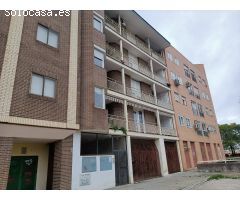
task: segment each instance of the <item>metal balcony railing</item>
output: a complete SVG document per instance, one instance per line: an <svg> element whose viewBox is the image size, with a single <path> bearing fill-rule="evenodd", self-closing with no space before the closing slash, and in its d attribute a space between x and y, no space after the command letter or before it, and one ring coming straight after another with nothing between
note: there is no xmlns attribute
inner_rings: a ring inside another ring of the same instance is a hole
<svg viewBox="0 0 240 200"><path fill-rule="evenodd" d="M143 41L141 40L137 37L131 32L126 29L127 28L122 27L121 30L121 36L123 37L132 43L145 52L160 62L165 65L165 57L163 53L161 54L158 53L152 49L149 49L148 45ZM106 14L105 17L105 21L106 25L114 31L120 34L120 31L119 24L108 16Z"/></svg>
<svg viewBox="0 0 240 200"><path fill-rule="evenodd" d="M162 107L170 110L173 110L172 105L170 103L162 101L158 99L157 100L157 104Z"/></svg>
<svg viewBox="0 0 240 200"><path fill-rule="evenodd" d="M107 26L116 32L120 34L120 29L118 23L109 17L110 16L105 15L105 22Z"/></svg>
<svg viewBox="0 0 240 200"><path fill-rule="evenodd" d="M119 83L115 80L108 77L107 80L107 85L108 89L121 93L125 92L124 91L123 89L123 85L120 83Z"/></svg>
<svg viewBox="0 0 240 200"><path fill-rule="evenodd" d="M132 33L125 28L122 28L122 36L129 41L134 44L139 48L145 52L149 54L149 49L146 43L145 43L138 38Z"/></svg>
<svg viewBox="0 0 240 200"><path fill-rule="evenodd" d="M145 125L146 133L157 134L159 134L159 129L157 125L157 124L150 123L146 123Z"/></svg>
<svg viewBox="0 0 240 200"><path fill-rule="evenodd" d="M124 117L120 116L112 115L108 115L108 119L109 129L114 129L118 130L116 129L126 128L126 119Z"/></svg>
<svg viewBox="0 0 240 200"><path fill-rule="evenodd" d="M162 135L171 136L177 136L176 130L172 128L162 127L161 128L161 133Z"/></svg>
<svg viewBox="0 0 240 200"><path fill-rule="evenodd" d="M154 79L159 82L165 85L167 84L167 81L163 78L158 75L154 74Z"/></svg>
<svg viewBox="0 0 240 200"><path fill-rule="evenodd" d="M145 94L145 93L137 89L133 88L126 87L126 91L127 95L129 95L130 96L144 101L147 102L154 104L155 104L155 100L153 95L149 94Z"/></svg>
<svg viewBox="0 0 240 200"><path fill-rule="evenodd" d="M144 133L144 124L142 123L138 123L133 120L134 119L129 119L128 122L128 127L129 131L135 132Z"/></svg>
<svg viewBox="0 0 240 200"><path fill-rule="evenodd" d="M165 65L166 63L165 64L165 59L163 55L162 53L162 55L158 53L152 49L151 48L151 53L152 57L156 59L160 62Z"/></svg>
<svg viewBox="0 0 240 200"><path fill-rule="evenodd" d="M106 54L114 59L119 61L120 63L121 59L121 55L120 50L106 43Z"/></svg>

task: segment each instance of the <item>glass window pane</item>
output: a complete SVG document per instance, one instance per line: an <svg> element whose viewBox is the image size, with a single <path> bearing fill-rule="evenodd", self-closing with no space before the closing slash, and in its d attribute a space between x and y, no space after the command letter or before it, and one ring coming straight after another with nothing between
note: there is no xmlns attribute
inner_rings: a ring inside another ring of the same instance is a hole
<svg viewBox="0 0 240 200"><path fill-rule="evenodd" d="M102 32L102 21L100 19L94 18L93 23L94 28L99 31Z"/></svg>
<svg viewBox="0 0 240 200"><path fill-rule="evenodd" d="M49 33L48 44L53 47L58 48L58 33L50 30L49 29Z"/></svg>
<svg viewBox="0 0 240 200"><path fill-rule="evenodd" d="M31 93L34 94L38 95L42 95L43 83L43 77L39 75L34 74L32 75L31 86Z"/></svg>
<svg viewBox="0 0 240 200"><path fill-rule="evenodd" d="M55 96L55 80L50 79L46 78L45 77L44 90L44 96L54 98Z"/></svg>
<svg viewBox="0 0 240 200"><path fill-rule="evenodd" d="M82 160L82 173L91 172L95 172L96 170L96 157L83 157Z"/></svg>
<svg viewBox="0 0 240 200"><path fill-rule="evenodd" d="M48 29L43 26L39 25L38 24L37 35L37 40L43 42L43 43L47 43L47 41Z"/></svg>
<svg viewBox="0 0 240 200"><path fill-rule="evenodd" d="M100 51L96 49L94 49L94 64L100 67L104 67L104 53L103 53Z"/></svg>
<svg viewBox="0 0 240 200"><path fill-rule="evenodd" d="M103 100L104 96L104 90L103 89L95 88L95 107L100 108L104 108L104 98Z"/></svg>
<svg viewBox="0 0 240 200"><path fill-rule="evenodd" d="M103 171L112 170L112 157L110 156L103 156L101 157L100 158L100 171Z"/></svg>
<svg viewBox="0 0 240 200"><path fill-rule="evenodd" d="M97 155L97 135L95 134L83 134L85 133L81 134L81 155Z"/></svg>
<svg viewBox="0 0 240 200"><path fill-rule="evenodd" d="M112 154L112 136L110 135L103 135L99 134L98 137L98 154L103 154L107 155Z"/></svg>
<svg viewBox="0 0 240 200"><path fill-rule="evenodd" d="M103 61L100 59L96 57L94 57L94 64L99 67L103 67Z"/></svg>

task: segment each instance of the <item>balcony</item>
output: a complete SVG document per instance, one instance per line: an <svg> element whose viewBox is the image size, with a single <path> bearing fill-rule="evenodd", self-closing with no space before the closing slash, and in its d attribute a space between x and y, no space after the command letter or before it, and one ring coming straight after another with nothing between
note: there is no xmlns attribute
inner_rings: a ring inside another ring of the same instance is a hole
<svg viewBox="0 0 240 200"><path fill-rule="evenodd" d="M151 53L152 57L159 61L160 62L165 65L166 64L165 59L163 55L162 53L162 55L151 49Z"/></svg>
<svg viewBox="0 0 240 200"><path fill-rule="evenodd" d="M120 50L106 43L106 54L112 58L120 62L121 62L121 55Z"/></svg>
<svg viewBox="0 0 240 200"><path fill-rule="evenodd" d="M126 130L126 121L124 117L120 116L112 115L108 115L108 119L109 129L118 130L122 130L122 132L125 128Z"/></svg>
<svg viewBox="0 0 240 200"><path fill-rule="evenodd" d="M128 30L124 27L121 28L121 32L120 34L120 30L118 22L117 22L109 17L110 16L105 15L105 20L106 26L110 28L112 30L120 35L128 41L133 44L140 49L155 59L162 64L166 65L164 53L160 54L153 50L154 49L149 48L147 43L140 39L134 34Z"/></svg>
<svg viewBox="0 0 240 200"><path fill-rule="evenodd" d="M167 83L167 82L164 78L159 76L159 75L154 74L154 79L164 85L168 84Z"/></svg>
<svg viewBox="0 0 240 200"><path fill-rule="evenodd" d="M141 100L149 103L155 104L155 100L153 95L147 94L145 94L145 93L134 88L130 88L126 87L126 91L127 95Z"/></svg>
<svg viewBox="0 0 240 200"><path fill-rule="evenodd" d="M161 128L161 135L170 136L175 136L176 138L177 135L176 130L172 128L162 127Z"/></svg>
<svg viewBox="0 0 240 200"><path fill-rule="evenodd" d="M106 25L114 31L118 33L119 35L120 33L120 29L118 23L106 15L105 16L105 21Z"/></svg>
<svg viewBox="0 0 240 200"><path fill-rule="evenodd" d="M134 132L142 133L151 134L159 134L158 127L156 124L148 123L138 123L133 120L134 119L129 119L128 123L129 125L129 131Z"/></svg>
<svg viewBox="0 0 240 200"><path fill-rule="evenodd" d="M158 99L157 100L157 105L159 105L161 107L168 109L173 110L173 108L171 104L167 102L162 101Z"/></svg>
<svg viewBox="0 0 240 200"><path fill-rule="evenodd" d="M121 83L119 83L115 80L108 77L107 80L107 85L108 89L112 90L113 91L118 92L123 94L124 93L123 86Z"/></svg>

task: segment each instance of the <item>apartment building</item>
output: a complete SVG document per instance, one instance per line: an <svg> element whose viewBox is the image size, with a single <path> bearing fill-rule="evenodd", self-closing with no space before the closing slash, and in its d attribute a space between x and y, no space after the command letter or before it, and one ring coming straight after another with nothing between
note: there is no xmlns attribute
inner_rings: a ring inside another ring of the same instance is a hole
<svg viewBox="0 0 240 200"><path fill-rule="evenodd" d="M177 50L171 46L166 49L167 65L169 80L170 78L172 100L175 113L176 125L180 142L180 147L183 165L183 169L186 170L196 167L197 162L213 160L219 160L224 159L223 147L212 100L206 75L204 65L200 64L193 64L187 59Z"/></svg>
<svg viewBox="0 0 240 200"><path fill-rule="evenodd" d="M209 140L204 136L198 136L192 128L192 137L182 134L178 121L174 117L178 116L179 110L175 100L174 91L178 91L180 87L174 86L174 81L169 77L171 70L175 72L179 69L166 58L165 51L173 50L169 42L134 11L71 11L69 16L55 16L58 11L53 11L55 17L45 16L6 16L2 10L0 16L0 169L0 189L103 189L155 177L163 176L186 169L186 164L184 150L185 143L196 142L195 137L206 146L215 144L222 148L219 133L209 135ZM217 130L215 117L209 118L210 124ZM199 74L207 82L203 67L199 68ZM205 104L214 112L211 100ZM208 87L205 91L210 98ZM183 110L182 115L186 117L187 113ZM194 118L189 109L189 117ZM193 162L190 155L189 160ZM196 155L198 150L196 145Z"/></svg>

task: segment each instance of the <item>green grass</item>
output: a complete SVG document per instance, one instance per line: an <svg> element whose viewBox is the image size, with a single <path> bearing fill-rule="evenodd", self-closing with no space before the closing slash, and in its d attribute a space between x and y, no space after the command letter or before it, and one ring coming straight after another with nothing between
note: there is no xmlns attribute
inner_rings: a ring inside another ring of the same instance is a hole
<svg viewBox="0 0 240 200"><path fill-rule="evenodd" d="M228 176L221 174L216 174L211 176L206 180L208 181L212 180L227 179L240 179L240 177L238 176Z"/></svg>

